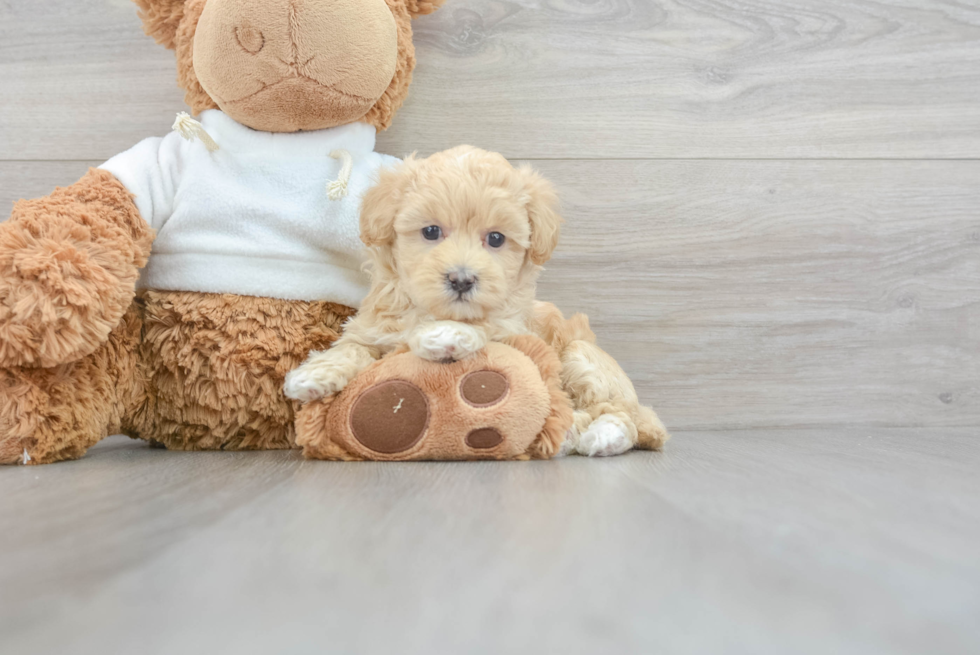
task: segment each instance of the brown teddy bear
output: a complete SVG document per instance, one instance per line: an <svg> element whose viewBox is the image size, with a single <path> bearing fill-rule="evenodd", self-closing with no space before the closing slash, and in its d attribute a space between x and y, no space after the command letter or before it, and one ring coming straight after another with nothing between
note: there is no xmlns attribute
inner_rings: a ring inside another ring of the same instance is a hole
<svg viewBox="0 0 980 655"><path fill-rule="evenodd" d="M169 137L148 139L48 197L16 203L11 218L0 225L0 462L38 464L79 457L102 437L119 432L160 443L173 450L295 448L294 405L281 394L284 376L312 350L327 349L366 291L368 281L361 272L357 221L360 195L392 159L374 152L375 131L387 128L407 93L414 65L411 20L435 10L442 0L137 0L146 32L176 53L179 84L199 122L181 115Z"/></svg>

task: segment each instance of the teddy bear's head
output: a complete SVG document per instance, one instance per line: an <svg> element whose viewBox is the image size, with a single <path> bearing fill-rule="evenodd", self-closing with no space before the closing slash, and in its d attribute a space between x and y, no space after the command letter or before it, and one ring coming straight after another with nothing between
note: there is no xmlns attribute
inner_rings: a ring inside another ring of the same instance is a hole
<svg viewBox="0 0 980 655"><path fill-rule="evenodd" d="M357 121L368 122L383 131L406 97L415 62L411 23L413 17L433 12L444 0L136 0L146 33L177 53L178 84L187 91L185 100L194 112L218 108L243 125L257 130L279 132L322 129Z"/></svg>

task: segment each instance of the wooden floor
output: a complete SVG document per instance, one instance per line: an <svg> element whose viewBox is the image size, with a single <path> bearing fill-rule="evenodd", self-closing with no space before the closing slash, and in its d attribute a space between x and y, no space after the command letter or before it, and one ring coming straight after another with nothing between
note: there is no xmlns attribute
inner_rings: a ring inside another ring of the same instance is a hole
<svg viewBox="0 0 980 655"><path fill-rule="evenodd" d="M0 652L755 653L980 653L980 204L980 4L972 0L448 0L446 8L415 23L419 64L409 99L378 148L398 156L470 143L534 163L560 188L567 225L559 251L542 279L540 296L589 315L604 347L617 357L675 435L663 454L511 465L342 465L303 463L295 453L171 454L115 437L76 463L0 472ZM171 55L143 35L130 0L0 0L0 218L15 199L46 194L147 136L165 134L183 105Z"/></svg>
<svg viewBox="0 0 980 655"><path fill-rule="evenodd" d="M303 461L296 452L188 454L156 450L119 436L101 444L82 462L0 471L0 551L0 631L3 653L397 653L401 654L516 653L976 653L980 647L980 487L977 483L980 448L975 429L792 430L679 433L664 454L634 453L617 458L506 464L329 464Z"/></svg>

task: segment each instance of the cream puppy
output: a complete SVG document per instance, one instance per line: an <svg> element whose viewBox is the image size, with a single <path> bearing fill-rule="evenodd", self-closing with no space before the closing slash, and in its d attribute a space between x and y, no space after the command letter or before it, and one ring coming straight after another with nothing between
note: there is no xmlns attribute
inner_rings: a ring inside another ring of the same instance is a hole
<svg viewBox="0 0 980 655"><path fill-rule="evenodd" d="M340 392L355 375L386 353L404 346L423 359L435 361L460 360L483 348L487 342L518 334L536 333L558 349L563 363L563 380L576 408L575 423L562 452L614 456L635 446L658 449L669 436L651 409L640 406L633 385L614 359L599 349L585 317L577 314L567 321L553 305L535 301L536 280L557 245L561 221L557 198L550 184L529 167L515 168L502 156L465 145L421 159L411 158L381 173L378 184L364 195L361 213L361 237L369 249L372 286L357 315L348 322L341 337L328 351L312 352L304 364L287 375L284 389L287 396L305 402Z"/></svg>

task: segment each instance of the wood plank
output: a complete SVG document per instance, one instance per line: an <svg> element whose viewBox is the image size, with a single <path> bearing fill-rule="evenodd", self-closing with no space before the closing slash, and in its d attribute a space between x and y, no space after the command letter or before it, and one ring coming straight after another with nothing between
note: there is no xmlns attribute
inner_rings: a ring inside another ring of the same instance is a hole
<svg viewBox="0 0 980 655"><path fill-rule="evenodd" d="M980 650L980 573L975 552L980 533L980 488L975 484L980 448L974 429L872 430L681 432L662 454L636 453L603 461L578 458L534 463L339 464L301 461L297 453L168 453L117 437L101 444L80 462L0 471L0 525L17 527L0 531L5 566L0 569L0 623L6 651L21 653L173 652L568 653L965 653Z"/></svg>
<svg viewBox="0 0 980 655"><path fill-rule="evenodd" d="M851 425L980 425L980 185L980 162L539 162L540 169L558 184L569 221L556 258L543 277L538 297L555 299L566 311L581 310L592 316L600 341L634 379L642 397L659 411L669 428Z"/></svg>
<svg viewBox="0 0 980 655"><path fill-rule="evenodd" d="M412 94L392 130L379 141L381 150L398 156L417 149L424 153L471 142L516 158L980 158L980 6L944 0L831 0L693 1L610 0L549 3L490 0L449 0L448 7L416 22L419 65ZM129 0L34 0L29 3L0 2L0 159L105 159L145 137L165 133L182 105L171 54L143 36Z"/></svg>
<svg viewBox="0 0 980 655"><path fill-rule="evenodd" d="M535 163L560 189L567 223L560 247L541 280L539 297L557 302L566 312L583 311L590 315L601 342L633 378L643 399L656 408L670 428L700 429L830 425L933 426L980 425L980 185L980 162L728 162L547 161ZM26 189L30 194L71 182L86 170L85 162L0 164L0 206L9 207L9 189Z"/></svg>

